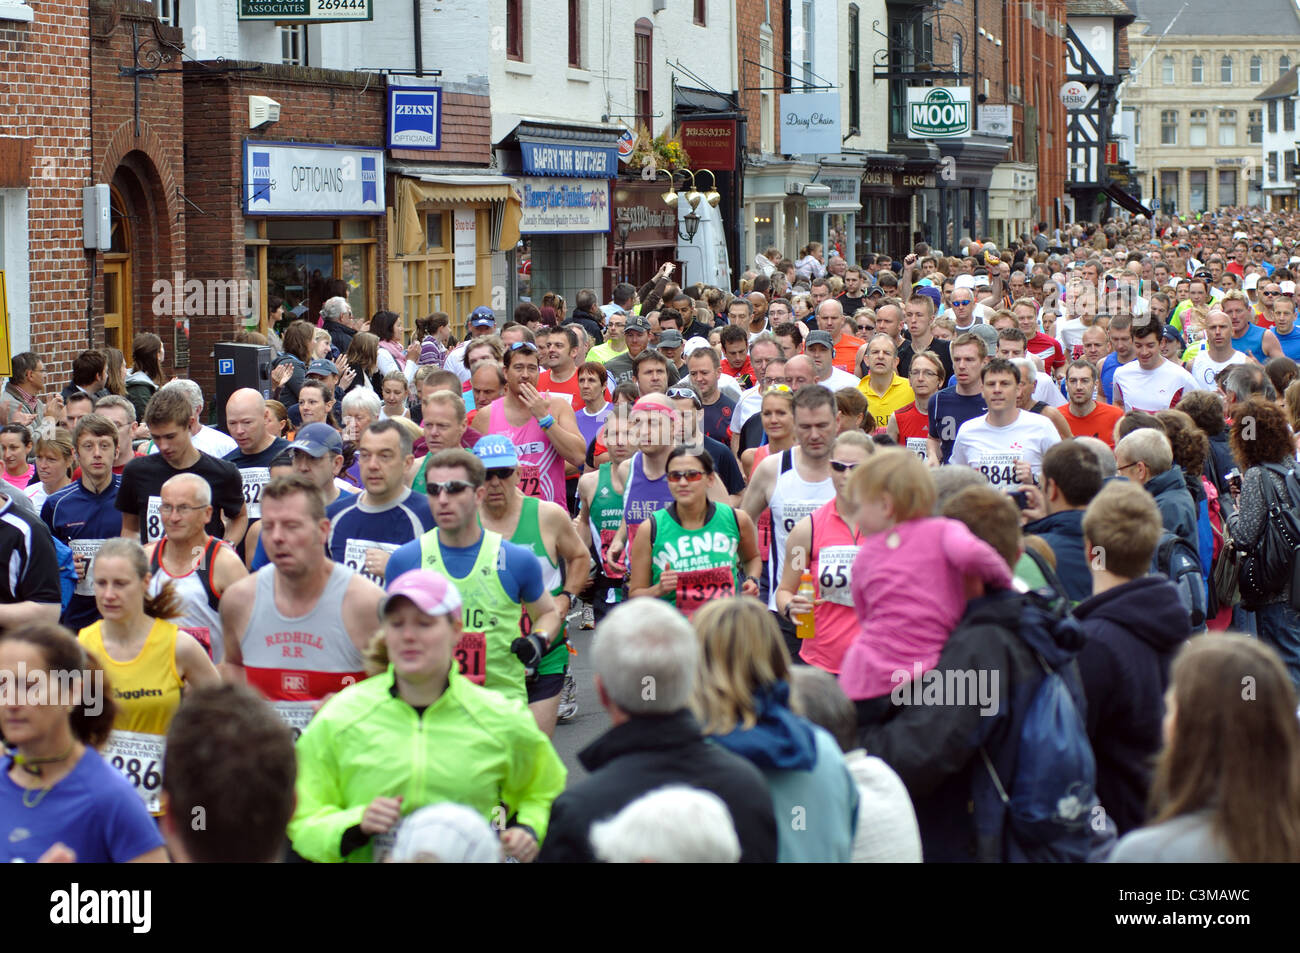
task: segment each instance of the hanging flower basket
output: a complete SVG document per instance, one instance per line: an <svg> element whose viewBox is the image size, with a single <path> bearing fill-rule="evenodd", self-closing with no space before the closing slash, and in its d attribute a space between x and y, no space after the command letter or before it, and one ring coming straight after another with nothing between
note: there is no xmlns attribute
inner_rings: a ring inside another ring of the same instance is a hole
<svg viewBox="0 0 1300 953"><path fill-rule="evenodd" d="M669 137L666 132L652 138L644 126L639 126L636 131L633 150L627 161L627 165L630 170L641 170L652 157L655 167L669 171L689 168L690 160L680 141Z"/></svg>

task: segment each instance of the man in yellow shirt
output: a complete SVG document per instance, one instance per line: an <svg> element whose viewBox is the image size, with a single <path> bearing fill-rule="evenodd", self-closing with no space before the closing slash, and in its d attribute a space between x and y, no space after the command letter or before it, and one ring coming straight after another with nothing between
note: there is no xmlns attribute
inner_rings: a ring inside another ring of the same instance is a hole
<svg viewBox="0 0 1300 953"><path fill-rule="evenodd" d="M898 361L897 348L893 340L886 334L877 334L869 340L866 357L869 374L860 381L859 389L868 400L868 413L873 419L873 432L884 432L890 417L896 411L906 407L916 399L907 379L897 374Z"/></svg>

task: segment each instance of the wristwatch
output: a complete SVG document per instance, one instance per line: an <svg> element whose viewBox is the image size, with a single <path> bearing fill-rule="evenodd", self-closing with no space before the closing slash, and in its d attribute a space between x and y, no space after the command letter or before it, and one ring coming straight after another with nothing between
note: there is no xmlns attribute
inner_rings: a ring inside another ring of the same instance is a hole
<svg viewBox="0 0 1300 953"><path fill-rule="evenodd" d="M756 576L751 575L747 575L743 577L742 582L753 582L756 586L760 585L759 581Z"/></svg>

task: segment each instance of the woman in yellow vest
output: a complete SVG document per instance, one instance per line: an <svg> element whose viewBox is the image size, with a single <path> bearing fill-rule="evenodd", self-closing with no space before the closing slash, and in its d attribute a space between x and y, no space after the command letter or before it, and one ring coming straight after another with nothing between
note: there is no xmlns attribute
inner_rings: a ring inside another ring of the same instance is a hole
<svg viewBox="0 0 1300 953"><path fill-rule="evenodd" d="M147 597L148 564L143 548L134 539L114 538L103 545L95 557L95 599L101 620L79 631L78 641L101 662L112 689L117 712L112 733L101 754L131 782L153 815L161 815L161 776L165 735L180 701L183 687L219 683L218 672L199 642L167 619L179 615L180 605L169 583L154 597Z"/></svg>

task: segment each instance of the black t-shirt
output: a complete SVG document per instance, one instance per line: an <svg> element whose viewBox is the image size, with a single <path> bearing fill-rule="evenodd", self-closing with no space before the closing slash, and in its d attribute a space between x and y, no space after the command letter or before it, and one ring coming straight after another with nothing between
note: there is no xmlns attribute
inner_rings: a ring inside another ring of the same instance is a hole
<svg viewBox="0 0 1300 953"><path fill-rule="evenodd" d="M725 395L719 395L718 399L712 404L703 406L703 429L706 435L724 444L730 445L730 424L735 402Z"/></svg>
<svg viewBox="0 0 1300 953"><path fill-rule="evenodd" d="M716 472L726 488L728 493L733 495L743 492L745 485L743 474L735 456L731 451L730 447L706 435L703 441L704 447L713 459Z"/></svg>
<svg viewBox="0 0 1300 953"><path fill-rule="evenodd" d="M258 453L248 455L237 449L223 457L240 469L242 485L242 498L249 508L248 514L250 522L260 518L260 503L261 493L269 479L269 469L274 460L289 449L290 442L277 436L266 449Z"/></svg>
<svg viewBox="0 0 1300 953"><path fill-rule="evenodd" d="M118 510L138 515L140 523L140 540L145 543L161 538L163 534L162 519L156 508L161 504L160 491L164 482L179 473L190 472L205 480L212 488L212 518L205 528L208 534L220 538L225 534L221 514L231 519L237 517L244 507L242 476L235 464L201 452L198 459L190 468L183 470L173 468L158 453L135 458L127 463L115 503ZM151 500L154 511L150 515Z"/></svg>
<svg viewBox="0 0 1300 953"><path fill-rule="evenodd" d="M0 574L0 603L11 604L28 601L50 605L61 605L62 599L58 561L50 531L39 519L15 507L11 500L5 498L0 504L0 560L9 570Z"/></svg>
<svg viewBox="0 0 1300 953"><path fill-rule="evenodd" d="M266 449L258 453L248 455L237 449L224 456L225 460L231 462L240 469L270 467L271 463L282 453L288 450L290 445L288 441L281 437L276 437Z"/></svg>
<svg viewBox="0 0 1300 953"><path fill-rule="evenodd" d="M844 293L835 299L841 303L845 315L851 317L860 309L863 307L866 300L865 296L851 297Z"/></svg>
<svg viewBox="0 0 1300 953"><path fill-rule="evenodd" d="M944 382L950 380L954 373L951 357L949 341L937 338L933 338L927 349L936 354L939 358L944 368ZM897 373L906 378L910 373L910 364L915 353L911 340L903 341L898 351L899 364Z"/></svg>

